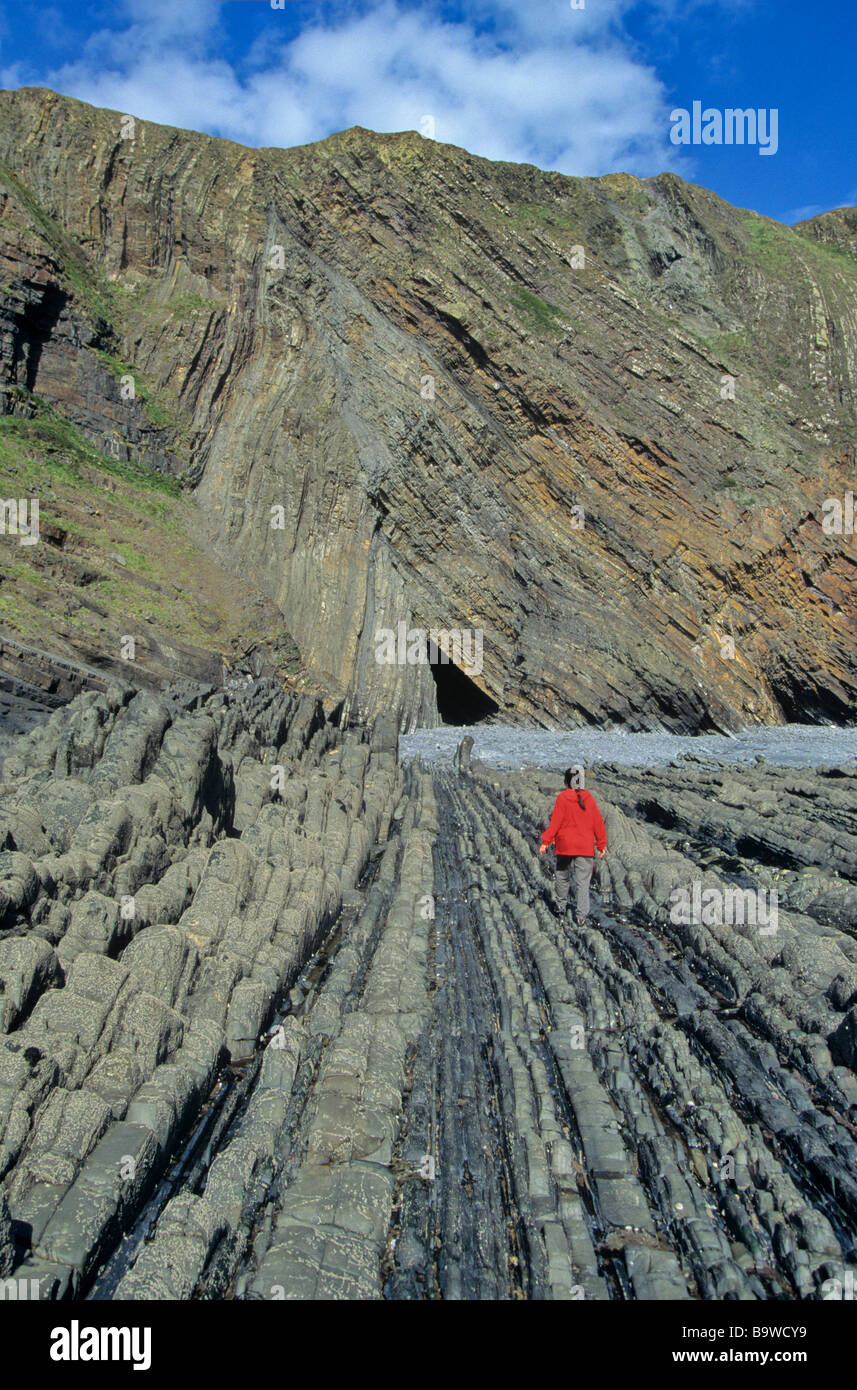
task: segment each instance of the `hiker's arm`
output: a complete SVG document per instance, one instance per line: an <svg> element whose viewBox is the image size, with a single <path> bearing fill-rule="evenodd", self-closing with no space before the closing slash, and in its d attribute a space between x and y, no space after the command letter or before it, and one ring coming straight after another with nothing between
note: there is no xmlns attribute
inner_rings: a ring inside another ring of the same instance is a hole
<svg viewBox="0 0 857 1390"><path fill-rule="evenodd" d="M559 798L557 798L549 825L542 835L541 840L540 853L543 853L554 841L559 824Z"/></svg>
<svg viewBox="0 0 857 1390"><path fill-rule="evenodd" d="M602 817L597 805L593 800L592 804L593 822L596 844L600 857L603 857L606 850L606 828Z"/></svg>

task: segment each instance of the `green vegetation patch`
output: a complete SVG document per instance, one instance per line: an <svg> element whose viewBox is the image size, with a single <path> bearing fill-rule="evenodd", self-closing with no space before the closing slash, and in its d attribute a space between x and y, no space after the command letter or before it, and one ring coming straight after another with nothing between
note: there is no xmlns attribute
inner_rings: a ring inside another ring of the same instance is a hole
<svg viewBox="0 0 857 1390"><path fill-rule="evenodd" d="M563 332L568 320L568 315L558 307L541 299L523 287L519 287L512 298L512 306L519 318L530 331L535 333L550 334Z"/></svg>
<svg viewBox="0 0 857 1390"><path fill-rule="evenodd" d="M208 297L196 294L188 293L176 297L167 301L165 307L170 314L182 317L189 317L201 310L212 312L222 307L218 302Z"/></svg>
<svg viewBox="0 0 857 1390"><path fill-rule="evenodd" d="M751 212L744 212L741 218L748 236L751 260L767 272L780 278L788 278L802 246L794 232Z"/></svg>
<svg viewBox="0 0 857 1390"><path fill-rule="evenodd" d="M182 294L166 299L162 298L161 287L156 283L147 286L143 285L134 293L125 288L123 296L122 322L126 328L135 323L149 331L156 327L161 327L173 318L183 321L188 321L201 312L213 313L222 311L225 306L223 300L192 293Z"/></svg>
<svg viewBox="0 0 857 1390"><path fill-rule="evenodd" d="M59 226L32 194L4 164L0 162L0 182L5 183L15 198L26 211L51 248L62 269L64 277L84 312L93 320L110 322L114 312L114 299L110 288L105 279L90 266L75 243Z"/></svg>
<svg viewBox="0 0 857 1390"><path fill-rule="evenodd" d="M118 381L130 375L133 379L135 398L140 401L149 420L156 428L169 429L176 432L181 431L181 426L175 415L155 396L151 387L137 369L124 363L105 351L96 349L96 354L113 377Z"/></svg>
<svg viewBox="0 0 857 1390"><path fill-rule="evenodd" d="M108 474L142 491L157 493L173 498L181 496L181 487L176 479L128 461L114 459L101 453L85 439L78 429L39 398L31 397L39 412L35 419L12 416L0 416L0 466L11 464L19 469L28 461L35 466L35 476L44 469L68 482L76 483L87 482L82 470L87 468Z"/></svg>
<svg viewBox="0 0 857 1390"><path fill-rule="evenodd" d="M743 212L742 221L749 238L751 258L763 269L780 278L789 278L795 267L805 258L811 259L820 274L835 269L845 273L853 281L857 282L857 260L846 251L767 220L755 213Z"/></svg>
<svg viewBox="0 0 857 1390"><path fill-rule="evenodd" d="M632 175L618 173L604 176L597 181L607 192L612 202L626 211L630 210L635 216L644 217L651 207L651 196L645 183Z"/></svg>
<svg viewBox="0 0 857 1390"><path fill-rule="evenodd" d="M756 354L758 349L756 337L749 328L736 331L722 333L707 337L695 333L691 334L707 351L715 359L727 359L731 357L747 359L751 353Z"/></svg>
<svg viewBox="0 0 857 1390"><path fill-rule="evenodd" d="M515 206L508 219L518 226L531 226L535 223L550 228L570 233L574 237L578 237L579 218L566 211L554 204L530 203L522 203Z"/></svg>

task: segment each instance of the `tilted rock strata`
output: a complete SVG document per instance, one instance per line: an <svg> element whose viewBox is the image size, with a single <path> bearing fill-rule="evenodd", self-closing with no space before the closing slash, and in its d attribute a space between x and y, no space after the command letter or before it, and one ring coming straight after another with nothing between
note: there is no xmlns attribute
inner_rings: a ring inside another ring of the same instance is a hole
<svg viewBox="0 0 857 1390"><path fill-rule="evenodd" d="M483 160L412 134L378 135L357 128L307 148L258 151L138 120L133 140L123 137L123 118L39 89L0 94L0 157L7 166L5 274L10 280L1 363L10 382L53 400L103 448L109 441L153 467L187 469L221 555L277 602L317 682L358 718L395 706L403 726L437 719L436 689L427 666L377 664L375 631L398 624L484 632L484 665L471 679L502 711L544 726L606 720L683 730L854 714L854 538L822 532L822 504L854 487L857 277L848 209L790 230L666 174L643 182L625 175L583 180ZM168 402L173 426L126 408L95 346L132 365L156 401Z"/></svg>
<svg viewBox="0 0 857 1390"><path fill-rule="evenodd" d="M535 851L559 782L546 773L457 772L396 762L396 717L379 718L371 732L336 730L317 703L261 681L239 695L186 685L157 696L118 688L82 695L12 747L2 766L0 884L0 1274L49 1298L447 1299L824 1299L854 1271L851 1233L857 1220L857 905L853 772L738 767L686 759L669 769L595 768L587 780L604 811L609 841L589 926L559 921L548 862ZM775 931L756 922L676 919L672 895L696 883L720 894L733 887L781 893Z"/></svg>
<svg viewBox="0 0 857 1390"><path fill-rule="evenodd" d="M181 1136L208 1098L223 1058L251 1055L280 995L289 988L339 912L343 894L353 889L396 801L400 777L391 753L372 754L358 736L337 737L315 701L286 695L264 682L242 697L202 692L182 703L119 691L81 696L25 740L3 766L8 850L1 858L0 998L6 1042L0 1050L0 1164L16 1229L34 1253L26 1276L42 1279L43 1297L81 1289L139 1207ZM286 777L281 798L271 788L276 769Z"/></svg>

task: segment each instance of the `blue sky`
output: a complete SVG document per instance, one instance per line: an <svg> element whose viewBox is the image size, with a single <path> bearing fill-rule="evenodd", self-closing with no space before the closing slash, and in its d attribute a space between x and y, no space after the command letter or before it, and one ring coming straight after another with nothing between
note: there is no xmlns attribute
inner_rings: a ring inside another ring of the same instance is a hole
<svg viewBox="0 0 857 1390"><path fill-rule="evenodd" d="M491 158L525 161L571 174L602 174L622 169L643 176L670 169L728 199L789 223L827 208L857 204L857 109L854 61L857 50L857 4L851 0L651 0L577 0L283 0L283 8L258 0L0 0L0 88L37 84L142 118L208 132L255 146L304 144L356 123L376 130L433 129L435 137ZM670 112L697 102L704 108L778 110L777 153L762 155L758 144L673 144Z"/></svg>

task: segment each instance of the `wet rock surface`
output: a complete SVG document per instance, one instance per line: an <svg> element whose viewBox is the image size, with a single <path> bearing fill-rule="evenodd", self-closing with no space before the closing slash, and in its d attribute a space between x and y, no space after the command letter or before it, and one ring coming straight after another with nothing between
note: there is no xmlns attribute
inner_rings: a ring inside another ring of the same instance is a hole
<svg viewBox="0 0 857 1390"><path fill-rule="evenodd" d="M42 726L10 743L0 796L0 1275L51 1299L819 1299L857 1263L857 776L845 766L818 770L696 761L641 770L603 763L586 775L609 830L588 925L578 928L555 908L550 864L535 851L561 780L555 774L398 763L394 719L366 731L334 729L318 703L261 680L239 693L186 684L157 695L115 687L78 696ZM742 892L743 919L675 913L675 898ZM777 892L776 914L751 919L749 896Z"/></svg>

